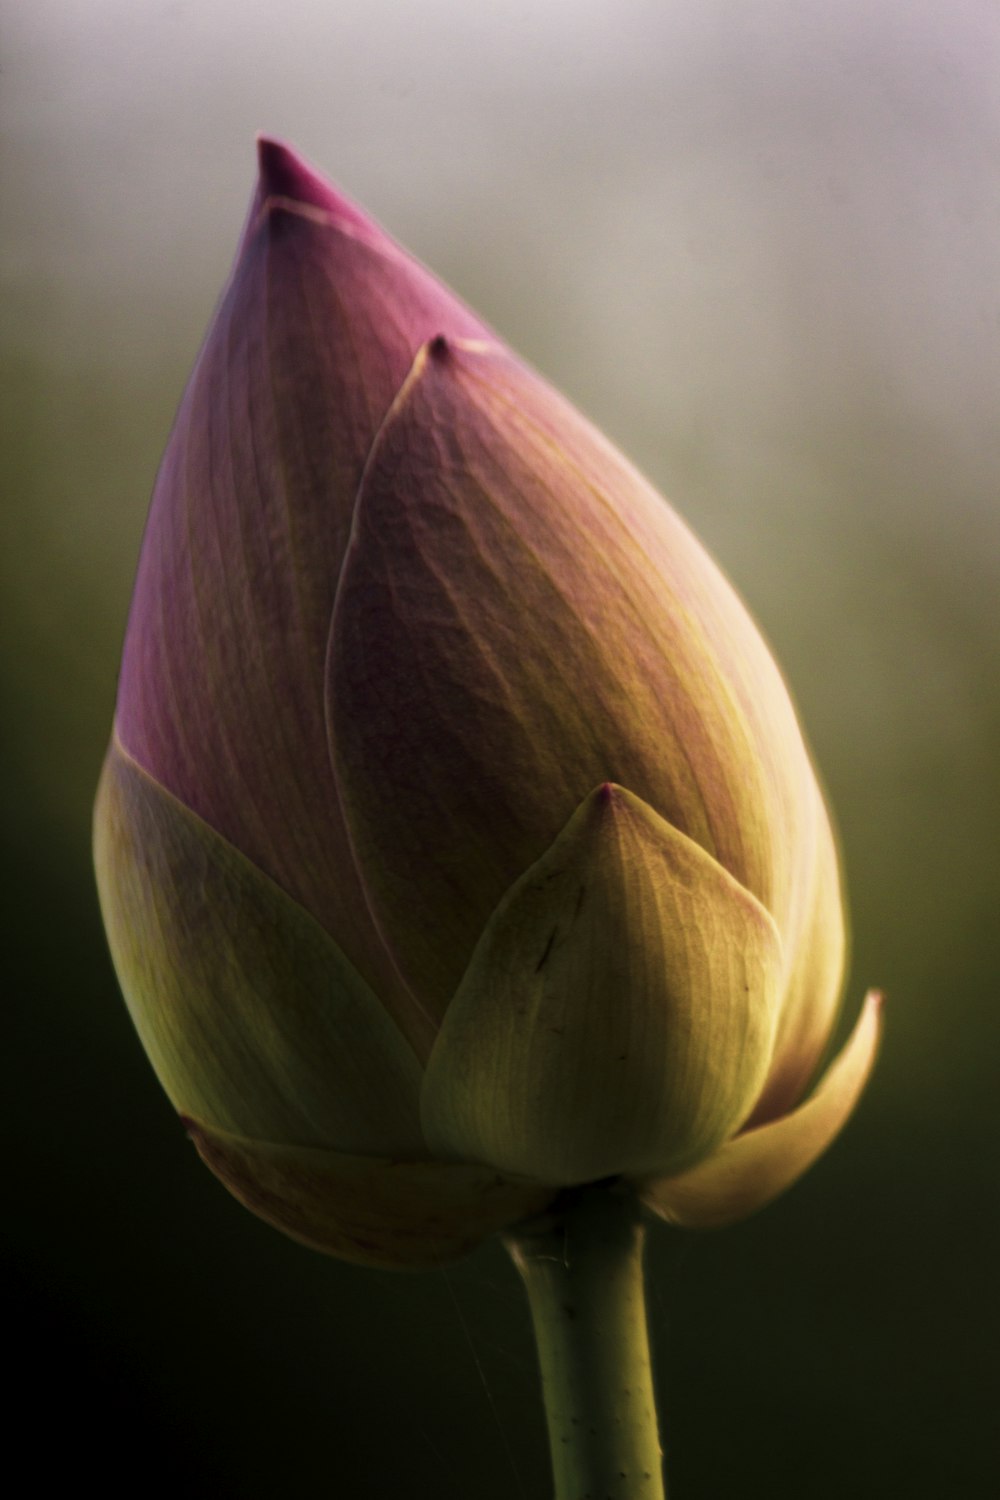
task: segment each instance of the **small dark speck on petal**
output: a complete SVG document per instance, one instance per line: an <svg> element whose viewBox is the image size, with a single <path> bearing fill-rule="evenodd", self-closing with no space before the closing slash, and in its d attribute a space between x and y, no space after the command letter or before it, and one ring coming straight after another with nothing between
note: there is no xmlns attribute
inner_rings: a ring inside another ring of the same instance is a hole
<svg viewBox="0 0 1000 1500"><path fill-rule="evenodd" d="M540 972L548 960L554 944L558 929L554 927L549 936L544 949L536 965L535 970L536 973Z"/></svg>

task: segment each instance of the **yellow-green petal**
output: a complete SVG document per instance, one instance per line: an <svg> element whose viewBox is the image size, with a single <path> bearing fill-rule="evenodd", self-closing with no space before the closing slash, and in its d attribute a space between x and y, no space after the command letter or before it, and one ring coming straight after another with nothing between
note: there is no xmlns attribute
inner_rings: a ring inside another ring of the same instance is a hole
<svg viewBox="0 0 1000 1500"><path fill-rule="evenodd" d="M502 1170L565 1186L615 1174L672 1171L703 1158L732 1133L747 1115L767 1074L780 995L782 953L776 926L759 902L702 849L633 794L606 784L587 797L546 854L515 883L485 928L431 1054L421 1100L425 1135L436 1154L489 1163Z"/></svg>
<svg viewBox="0 0 1000 1500"><path fill-rule="evenodd" d="M642 1184L642 1196L647 1205L668 1222L687 1228L704 1229L725 1227L756 1212L793 1184L830 1145L851 1114L873 1066L881 1031L881 995L870 992L852 1035L810 1099L788 1115L739 1135L708 1159L684 1174Z"/></svg>
<svg viewBox="0 0 1000 1500"><path fill-rule="evenodd" d="M813 853L811 861L802 860L802 911L783 1000L769 1076L749 1124L759 1125L787 1114L804 1096L824 1054L840 1002L845 964L845 917L841 895L837 848L819 789L815 792L816 816L812 835Z"/></svg>
<svg viewBox="0 0 1000 1500"><path fill-rule="evenodd" d="M189 1119L185 1121L203 1160L240 1202L266 1221L302 1243L351 1262L394 1269L421 1269L452 1262L470 1252L484 1239L544 1210L555 1191L537 1184L512 1181L487 1168L438 1162L384 1159L284 1146L238 1137Z"/></svg>
<svg viewBox="0 0 1000 1500"><path fill-rule="evenodd" d="M322 1146L350 1152L425 1154L419 1123L419 1062L376 998L328 935L306 911L224 839L141 769L114 742L108 753L95 812L95 858L103 915L116 971L140 1038L174 1107L217 1128L291 1144Z"/></svg>

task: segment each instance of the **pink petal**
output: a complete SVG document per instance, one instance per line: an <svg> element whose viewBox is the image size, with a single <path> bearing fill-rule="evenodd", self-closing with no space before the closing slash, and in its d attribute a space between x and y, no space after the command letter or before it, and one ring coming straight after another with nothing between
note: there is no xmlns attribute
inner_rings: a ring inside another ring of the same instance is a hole
<svg viewBox="0 0 1000 1500"><path fill-rule="evenodd" d="M235 268L183 401L154 492L125 646L116 721L122 743L135 760L293 896L330 931L359 971L381 993L420 1052L430 1041L426 1023L382 948L356 875L328 757L323 704L323 667L330 617L362 467L378 428L421 343L438 331L482 337L486 330L454 297L285 147L261 143L261 181Z"/></svg>
<svg viewBox="0 0 1000 1500"><path fill-rule="evenodd" d="M389 416L366 468L332 626L327 684L332 752L358 864L385 939L416 992L438 1016L449 1002L485 922L510 884L549 847L589 789L604 780L623 784L712 855L773 914L784 939L801 917L796 908L816 809L812 773L787 694L755 628L721 574L667 505L589 425L528 370L496 351L438 340L420 359Z"/></svg>

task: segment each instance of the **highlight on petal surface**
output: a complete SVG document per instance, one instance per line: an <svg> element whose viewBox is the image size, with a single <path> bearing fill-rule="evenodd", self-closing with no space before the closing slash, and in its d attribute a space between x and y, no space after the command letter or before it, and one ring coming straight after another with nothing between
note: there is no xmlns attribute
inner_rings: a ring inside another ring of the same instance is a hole
<svg viewBox="0 0 1000 1500"><path fill-rule="evenodd" d="M111 744L95 811L95 858L103 916L118 977L141 1040L174 1107L224 1129L299 1144L319 1144L349 1151L425 1155L418 1115L420 1064L376 997L313 918L229 844Z"/></svg>
<svg viewBox="0 0 1000 1500"><path fill-rule="evenodd" d="M384 1159L285 1146L242 1138L185 1118L185 1124L203 1160L240 1202L278 1229L310 1247L355 1263L394 1269L420 1269L446 1264L471 1252L483 1239L543 1210L555 1195L555 1189L509 1180L489 1168L437 1162Z"/></svg>
<svg viewBox="0 0 1000 1500"><path fill-rule="evenodd" d="M516 883L490 919L450 1007L430 1059L422 1093L422 1119L429 1146L438 1154L486 1163L542 1181L573 1184L621 1173L636 1174L682 1166L713 1151L746 1118L767 1071L779 1003L782 957L777 929L761 905L700 847L621 787L601 785L585 800L548 852Z"/></svg>
<svg viewBox="0 0 1000 1500"><path fill-rule="evenodd" d="M686 1173L641 1184L642 1200L660 1217L680 1227L699 1229L722 1228L754 1213L792 1185L830 1145L853 1111L873 1065L881 1033L882 996L877 992L869 992L853 1033L809 1100L785 1117L746 1131L725 1145L710 1158Z"/></svg>
<svg viewBox="0 0 1000 1500"><path fill-rule="evenodd" d="M802 922L787 978L772 1061L764 1089L746 1126L757 1126L786 1114L801 1100L824 1053L841 1001L846 953L846 922L840 884L837 848L819 787L815 791L816 816L812 834L813 858L802 860Z"/></svg>

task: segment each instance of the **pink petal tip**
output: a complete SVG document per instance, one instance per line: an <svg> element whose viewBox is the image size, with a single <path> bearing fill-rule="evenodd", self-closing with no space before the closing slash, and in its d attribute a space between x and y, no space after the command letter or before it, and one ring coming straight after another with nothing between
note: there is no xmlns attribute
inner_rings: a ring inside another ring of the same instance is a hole
<svg viewBox="0 0 1000 1500"><path fill-rule="evenodd" d="M258 134L257 139L259 178L259 199L264 204L270 199L281 199L330 214L339 220L371 233L373 227L369 218L348 199L336 191L332 184L313 168L287 143L265 134Z"/></svg>

